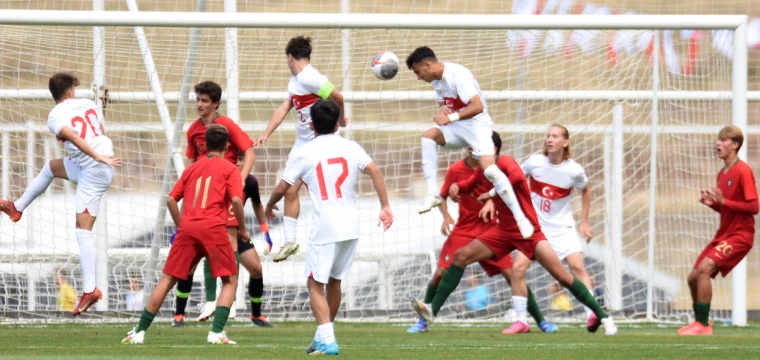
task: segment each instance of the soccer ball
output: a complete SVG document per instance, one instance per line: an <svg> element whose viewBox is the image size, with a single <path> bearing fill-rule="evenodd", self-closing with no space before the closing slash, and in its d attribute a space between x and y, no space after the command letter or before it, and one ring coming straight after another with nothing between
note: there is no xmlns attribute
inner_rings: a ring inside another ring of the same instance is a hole
<svg viewBox="0 0 760 360"><path fill-rule="evenodd" d="M390 52L380 52L373 58L372 63L372 71L375 77L381 80L389 80L393 78L398 72L399 66L399 62L397 57L394 53Z"/></svg>

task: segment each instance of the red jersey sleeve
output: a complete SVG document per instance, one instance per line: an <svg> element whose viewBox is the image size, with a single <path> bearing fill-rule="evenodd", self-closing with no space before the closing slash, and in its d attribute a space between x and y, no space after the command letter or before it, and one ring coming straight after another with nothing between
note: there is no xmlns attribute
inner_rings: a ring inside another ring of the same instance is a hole
<svg viewBox="0 0 760 360"><path fill-rule="evenodd" d="M228 172L226 181L227 187L226 186L227 194L231 200L234 196L243 199L243 190L241 178L238 171L236 166L233 171Z"/></svg>
<svg viewBox="0 0 760 360"><path fill-rule="evenodd" d="M197 157L198 153L194 143L192 139L194 131L195 126L194 122L188 130L187 135L187 147L185 156L190 159L195 160Z"/></svg>
<svg viewBox="0 0 760 360"><path fill-rule="evenodd" d="M239 151L244 152L253 146L253 142L247 134L236 124L233 121L229 120L225 125L229 132L229 141L237 147Z"/></svg>
<svg viewBox="0 0 760 360"><path fill-rule="evenodd" d="M186 178L185 174L189 173L187 172L189 171L185 171L176 184L170 193L170 196L176 200L174 201L179 201L183 198L184 192L184 186L186 182Z"/></svg>
<svg viewBox="0 0 760 360"><path fill-rule="evenodd" d="M468 192L473 191L478 183L482 183L484 181L488 182L483 172L482 168L479 167L472 176L471 176L466 180L461 181L457 182L460 192Z"/></svg>
<svg viewBox="0 0 760 360"><path fill-rule="evenodd" d="M750 201L758 198L757 192L756 185L753 173L751 169L748 164L743 168L742 175L742 179L741 183L744 200L749 202Z"/></svg>

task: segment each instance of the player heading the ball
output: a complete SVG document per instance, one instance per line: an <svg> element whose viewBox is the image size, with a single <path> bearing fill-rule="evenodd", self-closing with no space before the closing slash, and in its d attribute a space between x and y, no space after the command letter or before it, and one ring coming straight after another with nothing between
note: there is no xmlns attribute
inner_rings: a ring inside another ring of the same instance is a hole
<svg viewBox="0 0 760 360"><path fill-rule="evenodd" d="M534 228L528 220L516 199L514 190L506 175L500 171L495 162L491 132L492 121L488 113L486 100L475 77L468 69L459 64L438 61L434 52L425 45L414 50L406 59L406 66L414 72L419 80L432 83L440 109L433 119L436 125L425 132L421 140L423 173L427 184L427 193L418 211L421 215L440 205L442 201L438 193L437 171L438 167L438 145L451 149L458 149L469 147L473 148L473 156L477 157L480 165L489 181L493 183L497 192L514 216L523 238L528 239L534 232Z"/></svg>
<svg viewBox="0 0 760 360"><path fill-rule="evenodd" d="M339 351L332 326L341 302L341 281L350 270L358 242L360 222L355 192L359 172L369 174L381 204L378 226L382 224L385 231L392 225L393 219L382 174L371 158L358 143L335 136L341 112L337 104L328 100L317 100L311 108L312 120L311 126L315 132L316 138L292 152L281 180L274 190L264 211L271 220L277 203L291 187L302 181L306 184L313 203L312 226L306 253L305 267L311 307L318 325L313 341L307 348L307 353L337 355Z"/></svg>
<svg viewBox="0 0 760 360"><path fill-rule="evenodd" d="M56 103L48 117L48 129L55 134L60 141L64 141L64 146L70 156L65 158L52 160L44 164L40 173L34 178L20 198L14 202L0 200L0 210L7 214L14 223L21 219L23 211L50 186L54 178L68 180L76 184L76 229L75 233L79 247L80 264L82 272L83 295L71 315L76 316L85 311L102 298L102 292L96 286L96 248L93 227L99 212L101 200L113 181L115 167L119 167L122 161L114 156L112 140L105 135L102 116L98 113L96 104L88 99L75 99L75 88L81 83L75 76L65 73L57 73L49 79L49 89Z"/></svg>

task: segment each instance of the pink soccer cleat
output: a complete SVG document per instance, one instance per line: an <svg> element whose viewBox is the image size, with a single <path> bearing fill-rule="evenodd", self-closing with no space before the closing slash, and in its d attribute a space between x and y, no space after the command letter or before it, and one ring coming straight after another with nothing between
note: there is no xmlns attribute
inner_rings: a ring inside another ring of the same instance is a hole
<svg viewBox="0 0 760 360"><path fill-rule="evenodd" d="M595 333L601 325L601 322L596 315L596 314L592 313L588 318L587 323L587 331L593 333Z"/></svg>
<svg viewBox="0 0 760 360"><path fill-rule="evenodd" d="M713 335L712 323L708 323L708 326L705 326L700 323L696 321L689 326L690 327L681 333L679 329L679 335L686 336L709 336Z"/></svg>
<svg viewBox="0 0 760 360"><path fill-rule="evenodd" d="M75 316L87 311L90 307L102 299L102 292L96 287L92 292L83 294L79 302L75 308L72 312L72 315Z"/></svg>
<svg viewBox="0 0 760 360"><path fill-rule="evenodd" d="M523 333L529 333L530 331L530 326L527 324L520 321L515 321L509 328L502 331L502 335L507 335Z"/></svg>
<svg viewBox="0 0 760 360"><path fill-rule="evenodd" d="M695 321L693 322L688 324L680 328L677 332L678 335L682 335L686 332L692 327L699 322Z"/></svg>

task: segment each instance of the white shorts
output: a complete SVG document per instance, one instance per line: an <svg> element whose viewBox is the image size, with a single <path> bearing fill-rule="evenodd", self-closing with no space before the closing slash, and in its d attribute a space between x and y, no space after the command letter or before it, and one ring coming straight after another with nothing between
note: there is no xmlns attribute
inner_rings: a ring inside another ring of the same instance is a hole
<svg viewBox="0 0 760 360"><path fill-rule="evenodd" d="M114 170L107 165L99 163L93 166L86 168L81 168L67 157L63 159L64 166L69 180L77 184L76 195L76 213L82 213L86 212L95 217L98 215L101 200L113 181L114 174Z"/></svg>
<svg viewBox="0 0 760 360"><path fill-rule="evenodd" d="M322 244L307 244L305 267L305 276L310 277L319 283L326 284L330 278L338 280L342 280L350 269L352 265L358 242L358 239Z"/></svg>
<svg viewBox="0 0 760 360"><path fill-rule="evenodd" d="M492 131L491 124L487 122L471 120L462 120L442 126L436 126L442 133L446 143L443 148L452 149L458 149L472 147L474 156L489 155L494 155L494 144L492 138Z"/></svg>
<svg viewBox="0 0 760 360"><path fill-rule="evenodd" d="M562 229L550 229L542 228L542 231L559 258L562 261L569 255L573 253L583 253L583 246L579 235L574 226Z"/></svg>

